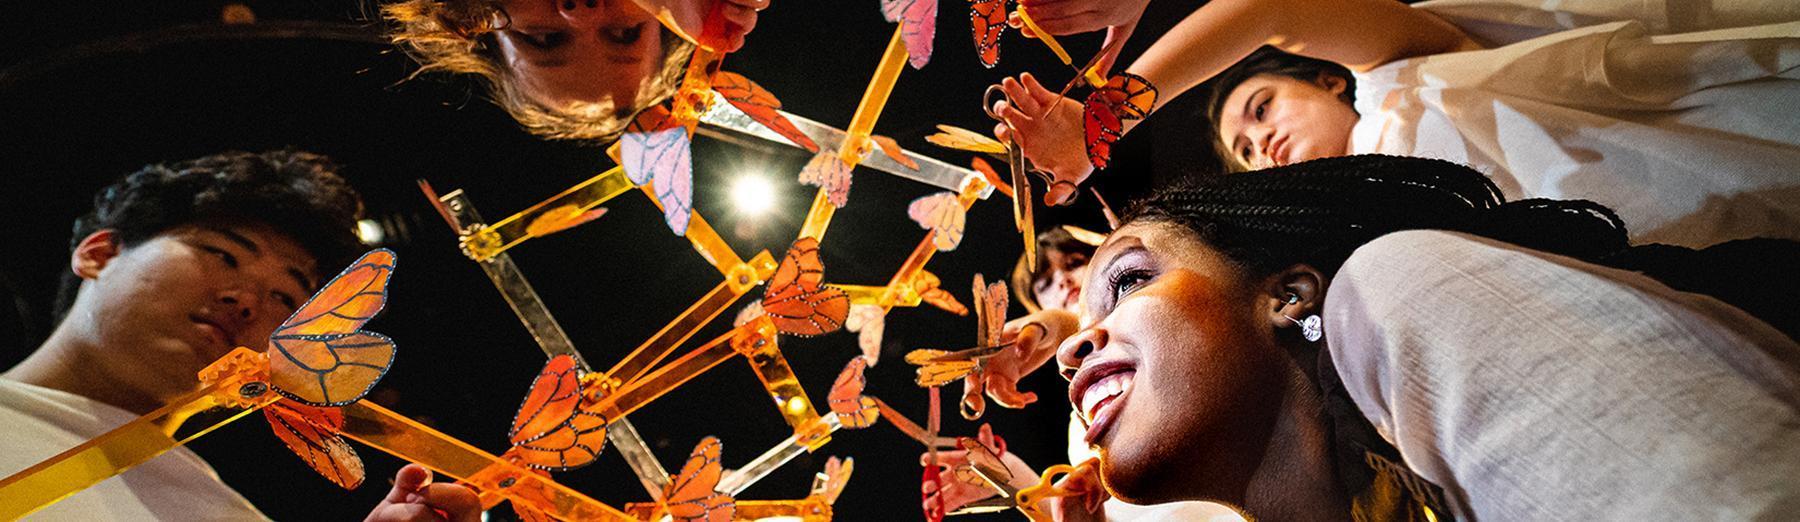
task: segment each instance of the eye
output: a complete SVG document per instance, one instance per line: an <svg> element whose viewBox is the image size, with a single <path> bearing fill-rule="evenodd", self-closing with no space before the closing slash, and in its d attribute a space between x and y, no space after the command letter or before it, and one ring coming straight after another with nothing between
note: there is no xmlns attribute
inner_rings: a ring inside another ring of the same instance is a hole
<svg viewBox="0 0 1800 522"><path fill-rule="evenodd" d="M211 246L201 245L201 249L220 258L228 267L235 268L239 267L239 262L235 256L226 250Z"/></svg>
<svg viewBox="0 0 1800 522"><path fill-rule="evenodd" d="M558 31L538 33L529 33L519 32L514 34L519 35L521 40L533 47L547 50L559 47L567 41L568 37L566 33Z"/></svg>
<svg viewBox="0 0 1800 522"><path fill-rule="evenodd" d="M1119 272L1110 278L1109 287L1115 303L1127 294L1151 280L1153 276L1150 272L1140 269L1130 269Z"/></svg>
<svg viewBox="0 0 1800 522"><path fill-rule="evenodd" d="M1270 101L1269 97L1264 99L1258 103L1254 110L1254 119L1258 121L1263 120L1266 109Z"/></svg>
<svg viewBox="0 0 1800 522"><path fill-rule="evenodd" d="M284 292L272 292L271 295L288 310L295 310L298 306L298 301L291 295Z"/></svg>

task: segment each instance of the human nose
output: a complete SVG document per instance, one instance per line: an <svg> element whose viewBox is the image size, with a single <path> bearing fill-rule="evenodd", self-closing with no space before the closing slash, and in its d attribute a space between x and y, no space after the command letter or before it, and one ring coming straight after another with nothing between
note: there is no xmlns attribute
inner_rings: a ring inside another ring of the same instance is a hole
<svg viewBox="0 0 1800 522"><path fill-rule="evenodd" d="M1275 132L1269 125L1257 124L1246 128L1246 136L1252 144L1252 151L1247 160L1255 160L1261 158L1269 158L1271 152L1268 148L1271 144Z"/></svg>
<svg viewBox="0 0 1800 522"><path fill-rule="evenodd" d="M601 0L558 0L558 13L570 23L581 26L597 22L605 15Z"/></svg>
<svg viewBox="0 0 1800 522"><path fill-rule="evenodd" d="M238 322L240 327L252 323L257 317L260 304L260 292L242 287L234 287L221 290L217 297L217 302L220 307L220 313Z"/></svg>
<svg viewBox="0 0 1800 522"><path fill-rule="evenodd" d="M1082 364L1085 358L1104 348L1108 338L1106 330L1098 325L1083 330L1068 338L1059 346L1056 357L1059 367L1060 374L1067 380L1072 380Z"/></svg>

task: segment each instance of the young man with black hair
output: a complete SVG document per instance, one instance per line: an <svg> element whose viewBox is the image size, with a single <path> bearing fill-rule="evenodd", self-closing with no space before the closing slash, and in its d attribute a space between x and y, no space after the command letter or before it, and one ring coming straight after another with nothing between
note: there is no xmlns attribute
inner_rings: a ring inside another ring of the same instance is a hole
<svg viewBox="0 0 1800 522"><path fill-rule="evenodd" d="M237 346L257 346L339 268L363 250L353 231L362 202L326 157L302 151L276 151L257 154L235 152L146 167L100 190L93 209L75 222L70 263L58 304L61 319L47 340L21 363L0 375L0 477L15 473L147 413L198 387L196 373ZM118 520L230 520L266 518L190 451L180 447L38 512L43 519ZM471 493L427 485L429 476L410 466L371 519L391 520L444 518L435 509L464 519L476 513Z"/></svg>

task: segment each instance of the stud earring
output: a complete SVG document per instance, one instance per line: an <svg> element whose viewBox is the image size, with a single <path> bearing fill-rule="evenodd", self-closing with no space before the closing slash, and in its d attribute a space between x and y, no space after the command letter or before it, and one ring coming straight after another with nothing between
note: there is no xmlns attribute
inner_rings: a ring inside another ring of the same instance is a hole
<svg viewBox="0 0 1800 522"><path fill-rule="evenodd" d="M1300 327L1303 338L1310 342L1318 342L1322 337L1322 319L1316 314L1306 316L1303 320L1296 319L1283 313L1283 316ZM1297 304L1300 296L1290 293L1287 302L1290 305Z"/></svg>

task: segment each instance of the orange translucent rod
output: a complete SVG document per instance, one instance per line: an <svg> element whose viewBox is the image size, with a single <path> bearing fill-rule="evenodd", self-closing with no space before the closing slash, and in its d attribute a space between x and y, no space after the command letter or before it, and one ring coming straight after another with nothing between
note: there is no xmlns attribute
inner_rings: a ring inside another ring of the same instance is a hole
<svg viewBox="0 0 1800 522"><path fill-rule="evenodd" d="M731 346L731 340L746 328L740 327L698 347L652 372L641 379L624 384L622 388L600 400L595 409L610 420L624 417L686 382L737 354Z"/></svg>
<svg viewBox="0 0 1800 522"><path fill-rule="evenodd" d="M466 255L478 261L484 261L535 236L530 229L530 225L546 214L569 215L590 210L634 186L621 167L615 167L603 173L580 183L556 195L525 210L468 234L462 238L462 247Z"/></svg>
<svg viewBox="0 0 1800 522"><path fill-rule="evenodd" d="M753 334L743 335L733 340L733 347L747 357L753 371L761 382L779 412L794 430L796 441L810 449L816 449L830 440L831 430L820 421L820 417L779 348L777 341L778 337L773 325L766 317L745 325L755 329Z"/></svg>
<svg viewBox="0 0 1800 522"><path fill-rule="evenodd" d="M853 304L873 305L890 307L912 307L920 305L922 300L910 283L893 288L883 286L851 285L833 284L832 286L844 290Z"/></svg>
<svg viewBox="0 0 1800 522"><path fill-rule="evenodd" d="M928 230L916 248L902 264L888 284L886 288L895 289L910 285L931 258L937 251L934 242L935 232ZM971 207L989 184L977 174L966 179L959 196L959 200L965 212ZM891 303L881 303L884 308L890 309L895 305Z"/></svg>
<svg viewBox="0 0 1800 522"><path fill-rule="evenodd" d="M618 510L522 467L517 466L452 437L374 404L364 401L342 407L345 419L343 435L366 445L459 479L468 479L487 493L500 495L516 503L527 504L560 519L629 521L635 519Z"/></svg>
<svg viewBox="0 0 1800 522"><path fill-rule="evenodd" d="M904 25L897 27L855 112L839 149L839 158L852 167L858 164L869 146L869 137L907 62L907 54L902 38ZM803 224L799 237L822 239L836 210L827 200L826 192L822 187L818 192Z"/></svg>
<svg viewBox="0 0 1800 522"><path fill-rule="evenodd" d="M770 252L761 251L748 264L728 275L728 280L715 287L643 344L628 355L606 373L613 386L618 387L636 380L662 360L675 348L685 342L700 328L709 323L751 288L773 274L776 264Z"/></svg>
<svg viewBox="0 0 1800 522"><path fill-rule="evenodd" d="M1025 6L1021 5L1015 10L1021 21L1066 65L1075 67L1071 57L1068 53L1052 35L1042 30L1026 12ZM1077 69L1077 73L1091 86L1097 88L1102 86L1107 82L1097 70L1098 62L1085 71Z"/></svg>
<svg viewBox="0 0 1800 522"><path fill-rule="evenodd" d="M786 520L795 520L803 522L829 522L833 516L832 506L822 498L813 496L799 500L736 500L735 505L735 513L734 520L759 520L779 517ZM661 505L656 503L631 503L626 505L626 512L641 520L659 520L667 514Z"/></svg>
<svg viewBox="0 0 1800 522"><path fill-rule="evenodd" d="M733 276L733 270L743 264L743 260L710 225L696 209L692 212L690 222L685 237L690 241L697 252L723 275ZM656 198L652 182L639 186L642 191L658 209L662 210L662 203Z"/></svg>

